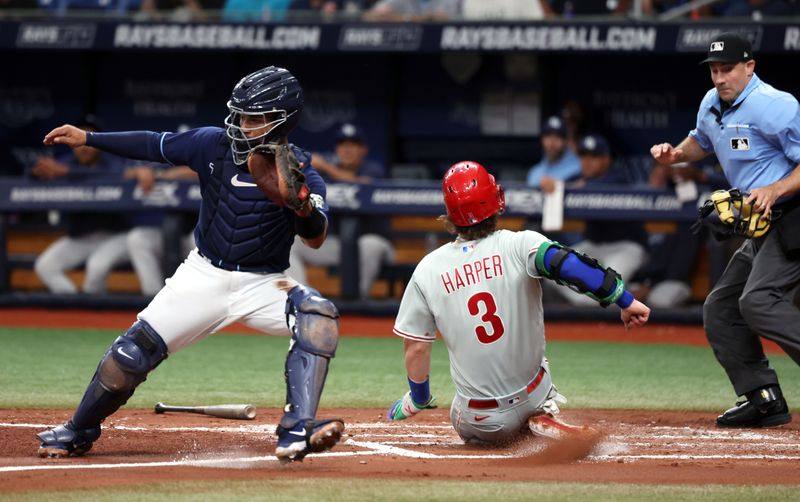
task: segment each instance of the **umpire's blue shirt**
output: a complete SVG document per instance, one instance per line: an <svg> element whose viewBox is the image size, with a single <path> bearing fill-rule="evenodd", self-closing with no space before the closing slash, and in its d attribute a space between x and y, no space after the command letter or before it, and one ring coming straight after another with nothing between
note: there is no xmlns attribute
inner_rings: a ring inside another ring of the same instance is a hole
<svg viewBox="0 0 800 502"><path fill-rule="evenodd" d="M703 99L698 112L696 128L689 133L706 153L715 153L731 186L745 191L769 185L788 176L800 162L800 107L797 100L790 94L776 89L760 80L754 73L752 79L730 107L723 107L716 88L709 90Z"/></svg>
<svg viewBox="0 0 800 502"><path fill-rule="evenodd" d="M289 252L295 236L294 224L295 214L291 209L278 206L269 201L256 185L246 166L234 165L229 141L224 130L217 127L204 127L180 133L158 133L146 131L114 133L92 133L87 136L87 144L128 157L188 166L198 173L202 198L199 218L195 231L195 239L199 252L216 267L228 270L269 273L283 272L289 266ZM325 184L321 177L311 166L311 155L291 144L292 150L303 168L310 191L324 198L326 194Z"/></svg>

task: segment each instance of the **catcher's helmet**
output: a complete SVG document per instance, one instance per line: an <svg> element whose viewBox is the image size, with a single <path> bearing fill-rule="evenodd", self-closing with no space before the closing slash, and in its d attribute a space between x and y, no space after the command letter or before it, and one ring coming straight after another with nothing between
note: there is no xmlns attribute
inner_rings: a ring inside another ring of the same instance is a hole
<svg viewBox="0 0 800 502"><path fill-rule="evenodd" d="M288 70L273 66L269 66L248 75L239 81L234 88L227 106L230 112L225 121L227 135L231 140L231 146L235 164L245 164L249 152L259 145L276 142L284 137L297 125L304 102L302 89L298 81ZM256 127L242 128L241 121L243 115L264 117L263 124ZM253 138L247 138L244 132L263 128L264 132Z"/></svg>
<svg viewBox="0 0 800 502"><path fill-rule="evenodd" d="M462 161L451 166L444 176L442 189L448 218L456 226L471 226L481 222L492 216L503 212L505 208L504 192L501 186L496 183L494 176L488 173L482 165L472 161Z"/></svg>

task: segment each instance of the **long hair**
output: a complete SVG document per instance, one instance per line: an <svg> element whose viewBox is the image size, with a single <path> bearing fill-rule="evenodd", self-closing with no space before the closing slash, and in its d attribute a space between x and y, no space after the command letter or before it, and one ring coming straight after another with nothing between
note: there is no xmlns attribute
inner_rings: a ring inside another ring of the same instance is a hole
<svg viewBox="0 0 800 502"><path fill-rule="evenodd" d="M486 237L497 230L498 219L498 215L494 214L488 218L472 226L458 226L452 223L446 215L441 215L438 219L442 221L448 233L456 235L462 239L468 241L478 240Z"/></svg>

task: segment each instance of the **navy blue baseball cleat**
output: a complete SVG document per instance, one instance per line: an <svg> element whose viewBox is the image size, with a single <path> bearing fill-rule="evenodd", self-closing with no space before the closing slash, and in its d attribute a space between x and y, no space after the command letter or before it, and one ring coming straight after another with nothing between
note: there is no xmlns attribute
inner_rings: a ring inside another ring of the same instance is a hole
<svg viewBox="0 0 800 502"><path fill-rule="evenodd" d="M36 434L41 439L41 444L38 450L38 456L44 458L59 458L82 455L91 449L94 442L100 437L101 431L100 427L79 430L75 430L71 422L69 421L63 425L60 425L50 430Z"/></svg>
<svg viewBox="0 0 800 502"><path fill-rule="evenodd" d="M345 428L343 420L333 419L332 420L318 421L306 420L298 422L293 428L287 429L279 425L277 428L278 442L275 452L276 457L282 462L301 461L308 453L318 453L330 449L338 443Z"/></svg>

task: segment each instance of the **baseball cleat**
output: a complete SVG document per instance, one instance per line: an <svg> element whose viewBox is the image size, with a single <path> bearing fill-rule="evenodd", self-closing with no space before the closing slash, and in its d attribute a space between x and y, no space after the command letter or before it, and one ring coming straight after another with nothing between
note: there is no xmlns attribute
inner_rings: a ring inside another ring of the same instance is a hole
<svg viewBox="0 0 800 502"><path fill-rule="evenodd" d="M71 456L79 456L84 454L92 448L93 442L99 438L101 432L99 427L81 430L75 430L71 422L37 434L41 442L40 446L37 453L39 457L46 458L63 458Z"/></svg>
<svg viewBox="0 0 800 502"><path fill-rule="evenodd" d="M331 449L339 442L345 427L343 421L336 419L317 422L310 420L298 422L292 429L287 429L279 425L277 429L278 443L275 452L276 457L283 463L297 461L301 461L308 453L317 453Z"/></svg>
<svg viewBox="0 0 800 502"><path fill-rule="evenodd" d="M562 439L567 437L582 436L598 433L594 428L587 426L578 426L565 423L548 413L539 415L532 416L528 420L528 426L532 433L537 436L553 439Z"/></svg>
<svg viewBox="0 0 800 502"><path fill-rule="evenodd" d="M750 428L773 427L789 423L791 419L788 406L779 386L770 386L747 393L747 400L738 402L734 407L727 410L716 419L716 426L726 428Z"/></svg>

